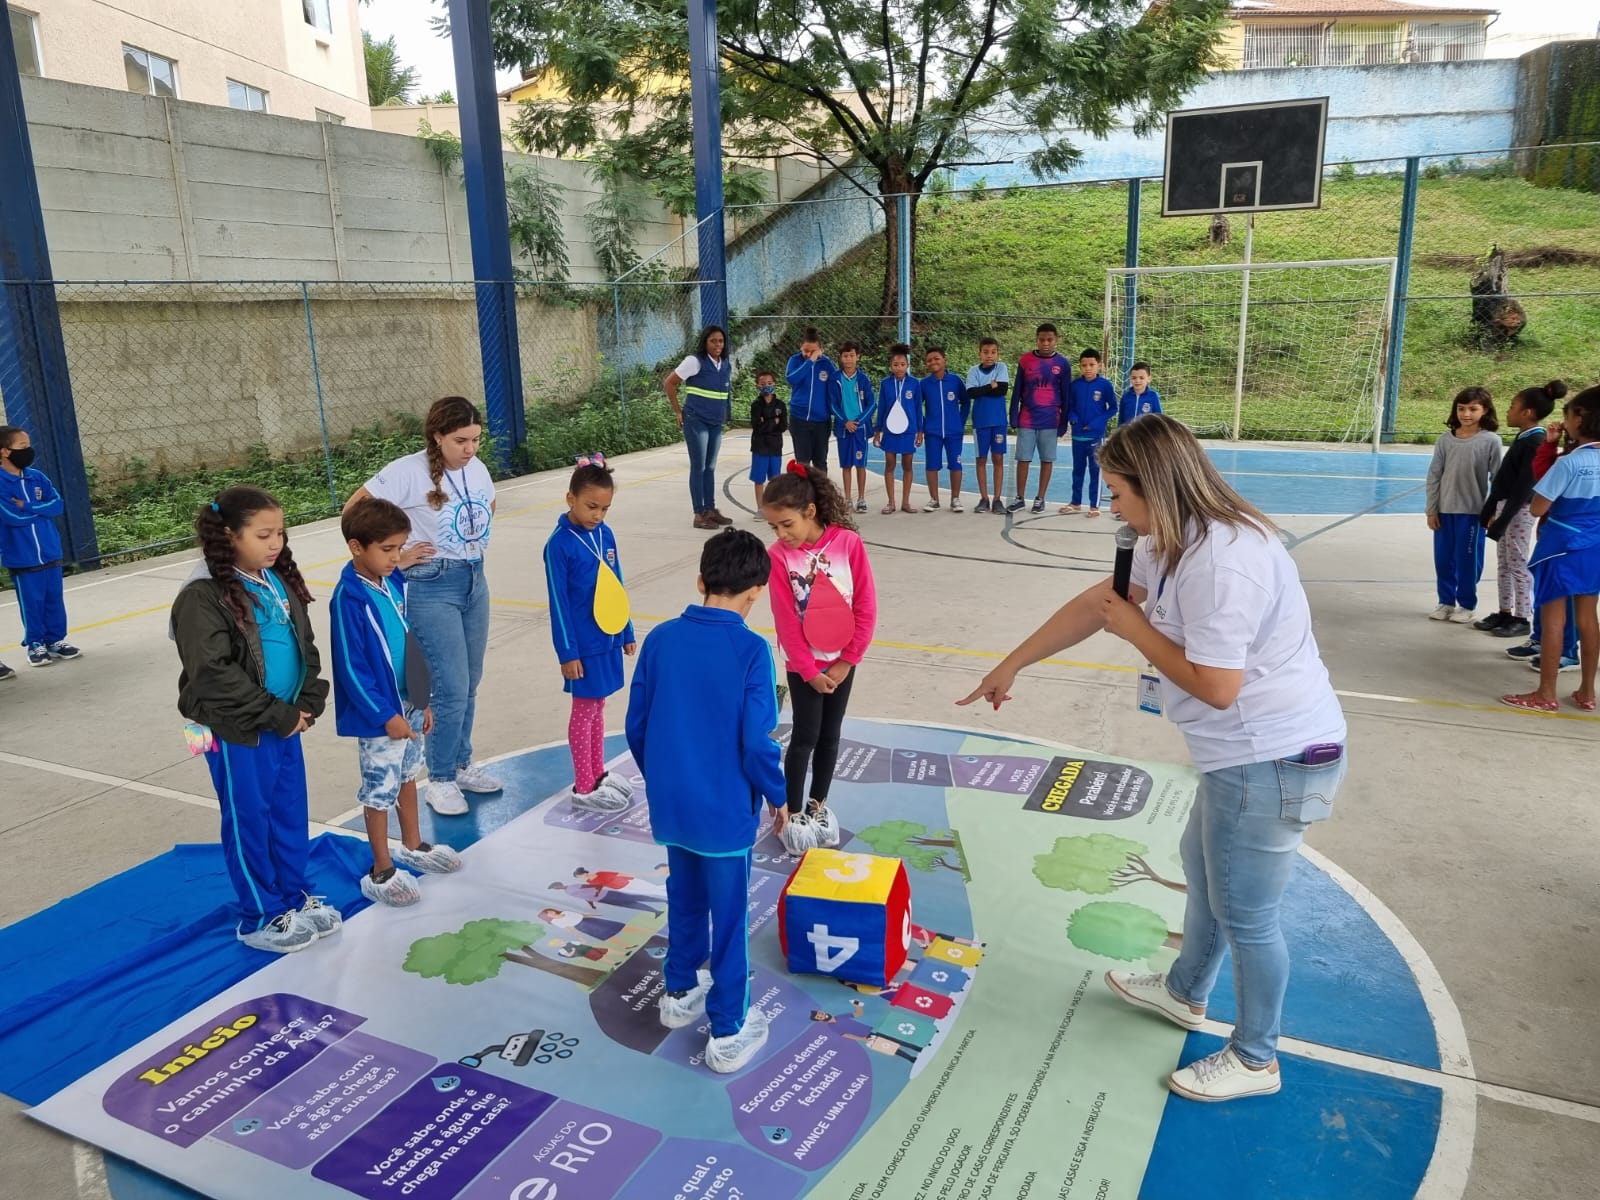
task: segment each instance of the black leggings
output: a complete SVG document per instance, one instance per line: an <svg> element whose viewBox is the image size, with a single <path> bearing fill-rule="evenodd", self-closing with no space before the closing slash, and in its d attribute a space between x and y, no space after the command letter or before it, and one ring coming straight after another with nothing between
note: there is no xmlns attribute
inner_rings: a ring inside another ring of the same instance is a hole
<svg viewBox="0 0 1600 1200"><path fill-rule="evenodd" d="M790 431L795 460L810 467L814 467L826 475L828 469L829 449L831 443L833 427L830 420L815 421L791 420Z"/></svg>
<svg viewBox="0 0 1600 1200"><path fill-rule="evenodd" d="M837 761L840 733L856 671L852 670L832 693L819 693L797 674L789 671L787 678L793 715L793 726L785 760L786 796L789 809L796 812L803 806L808 765L812 773L811 798L819 802L826 801Z"/></svg>

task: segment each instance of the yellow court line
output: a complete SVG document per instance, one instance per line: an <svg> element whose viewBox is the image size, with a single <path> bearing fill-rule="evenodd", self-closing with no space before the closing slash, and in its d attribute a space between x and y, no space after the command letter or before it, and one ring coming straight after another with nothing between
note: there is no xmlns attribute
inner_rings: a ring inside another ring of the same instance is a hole
<svg viewBox="0 0 1600 1200"><path fill-rule="evenodd" d="M71 627L69 632L74 633L103 627L131 619L160 612L166 612L170 610L171 604L167 603L146 608L108 618Z"/></svg>

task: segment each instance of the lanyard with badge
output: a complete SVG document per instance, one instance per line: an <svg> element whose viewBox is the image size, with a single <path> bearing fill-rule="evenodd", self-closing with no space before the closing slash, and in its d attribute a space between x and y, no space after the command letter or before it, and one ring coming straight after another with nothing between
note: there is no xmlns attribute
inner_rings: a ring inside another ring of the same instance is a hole
<svg viewBox="0 0 1600 1200"><path fill-rule="evenodd" d="M476 542L480 536L476 524L476 511L479 503L471 496L471 485L467 478L466 467L461 470L461 482L459 486L448 471L444 471L444 477L458 500L459 510L464 517L466 522L467 542Z"/></svg>
<svg viewBox="0 0 1600 1200"><path fill-rule="evenodd" d="M1152 664L1148 660L1140 673L1137 698L1137 707L1140 712L1161 716L1163 712L1161 689L1161 678ZM1158 605L1168 578L1164 573L1159 581L1155 599Z"/></svg>
<svg viewBox="0 0 1600 1200"><path fill-rule="evenodd" d="M569 531L597 558L598 568L592 606L593 619L602 632L611 635L621 633L626 627L631 615L630 604L622 583L612 567L608 564L601 548L604 544L603 534L598 540L599 545L570 526Z"/></svg>

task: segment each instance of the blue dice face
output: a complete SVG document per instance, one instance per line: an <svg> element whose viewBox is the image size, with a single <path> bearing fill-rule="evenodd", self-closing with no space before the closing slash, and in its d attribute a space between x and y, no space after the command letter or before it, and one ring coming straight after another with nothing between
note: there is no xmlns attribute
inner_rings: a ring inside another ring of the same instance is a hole
<svg viewBox="0 0 1600 1200"><path fill-rule="evenodd" d="M789 970L793 972L828 975L847 981L882 985L886 982L885 909L881 904L844 902L790 894L786 900L786 926Z"/></svg>

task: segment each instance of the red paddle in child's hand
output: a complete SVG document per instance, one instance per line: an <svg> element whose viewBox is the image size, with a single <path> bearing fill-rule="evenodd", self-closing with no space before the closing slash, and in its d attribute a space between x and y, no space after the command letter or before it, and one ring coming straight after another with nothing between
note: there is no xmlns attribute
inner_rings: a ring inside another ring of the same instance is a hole
<svg viewBox="0 0 1600 1200"><path fill-rule="evenodd" d="M855 624L853 611L838 589L824 572L818 570L812 585L802 621L803 631L807 641L813 648L828 654L840 652L854 636Z"/></svg>

